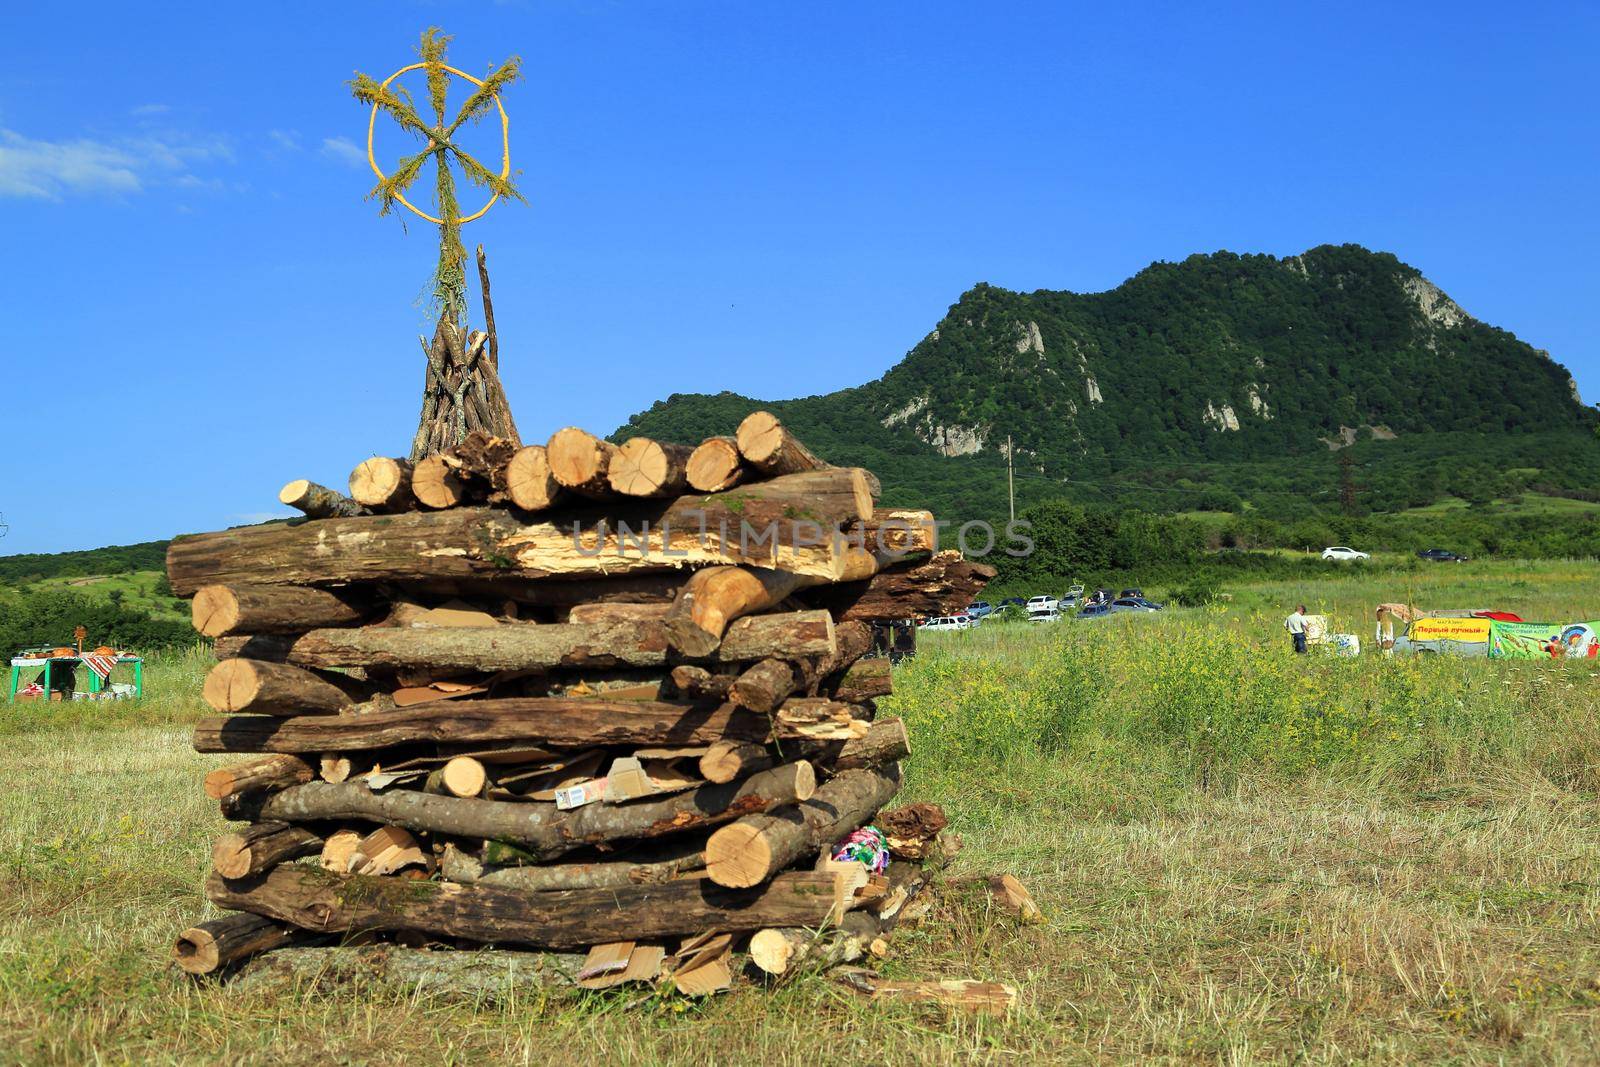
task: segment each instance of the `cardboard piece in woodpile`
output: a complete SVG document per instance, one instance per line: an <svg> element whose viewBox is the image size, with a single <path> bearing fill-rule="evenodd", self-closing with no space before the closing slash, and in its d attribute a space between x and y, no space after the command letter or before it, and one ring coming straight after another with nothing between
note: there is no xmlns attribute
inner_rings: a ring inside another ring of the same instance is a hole
<svg viewBox="0 0 1600 1067"><path fill-rule="evenodd" d="M181 934L175 958L190 973L228 972L258 953L355 938L443 948L559 953L541 973L592 988L664 982L689 995L711 994L739 980L747 959L773 976L876 954L928 880L921 862L945 817L922 804L888 816L885 837L859 836L860 860L835 860L839 844L874 821L897 794L910 743L903 721L878 715L876 701L893 691L888 661L872 657L875 625L957 610L975 597L993 570L937 548L931 514L878 507L878 480L865 470L828 466L768 413L755 413L731 435L692 445L632 439L619 447L573 427L521 448L479 433L422 461L377 456L354 469L349 497L301 479L279 496L306 511L306 520L181 537L168 550L168 578L219 656L202 694L217 714L195 726L194 748L232 758L206 777L205 789L237 827L218 842L205 895L228 914Z"/></svg>

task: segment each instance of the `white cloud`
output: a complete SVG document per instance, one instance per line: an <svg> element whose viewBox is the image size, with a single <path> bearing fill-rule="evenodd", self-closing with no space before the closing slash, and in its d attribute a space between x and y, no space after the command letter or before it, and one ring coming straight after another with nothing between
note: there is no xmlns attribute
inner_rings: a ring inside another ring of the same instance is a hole
<svg viewBox="0 0 1600 1067"><path fill-rule="evenodd" d="M297 151L301 150L300 135L296 130L273 129L268 131L268 135L278 148L288 151Z"/></svg>
<svg viewBox="0 0 1600 1067"><path fill-rule="evenodd" d="M321 149L323 155L350 166L359 166L365 162L366 156L364 150L358 147L355 143L344 137L328 137L323 139Z"/></svg>
<svg viewBox="0 0 1600 1067"><path fill-rule="evenodd" d="M171 111L171 106L163 103L148 103L133 107L129 112L135 117L146 117L165 114Z"/></svg>
<svg viewBox="0 0 1600 1067"><path fill-rule="evenodd" d="M190 172L193 165L205 163L232 163L234 154L224 141L176 137L147 137L106 141L84 138L60 141L34 140L9 129L0 129L0 197L58 200L69 195L103 195L122 196L143 192L152 184L182 180L186 183L201 181Z"/></svg>

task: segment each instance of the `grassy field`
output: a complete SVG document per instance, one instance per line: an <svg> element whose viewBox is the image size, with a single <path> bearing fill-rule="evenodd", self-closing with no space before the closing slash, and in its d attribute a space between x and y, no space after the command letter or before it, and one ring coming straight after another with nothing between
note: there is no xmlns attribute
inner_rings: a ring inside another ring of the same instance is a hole
<svg viewBox="0 0 1600 1067"><path fill-rule="evenodd" d="M1016 983L1023 996L1014 1017L982 1020L865 1005L822 978L805 978L770 994L745 989L701 1005L660 998L531 993L517 1003L471 1004L354 987L245 994L182 980L165 960L172 933L208 913L198 892L219 820L198 782L220 759L190 752L184 724L201 713L196 695L207 661L198 653L153 663L148 701L102 709L25 707L7 712L0 763L0 855L9 887L0 910L0 1061L392 1062L414 1054L448 1062L864 1062L917 1063L1078 1061L1595 1062L1600 1050L1600 675L1584 664L1288 656L1280 619L1300 599L1366 638L1374 602L1409 599L1424 607L1497 606L1546 620L1600 615L1600 566L1477 564L1419 570L1398 590L1393 575L1353 569L1322 580L1237 587L1220 607L1095 624L1015 625L933 636L898 673L891 707L913 727L907 798L941 802L965 841L931 922L897 932L884 970L896 976L991 978ZM1022 878L1046 912L1046 923L1025 928L992 911L970 878L1004 870Z"/></svg>

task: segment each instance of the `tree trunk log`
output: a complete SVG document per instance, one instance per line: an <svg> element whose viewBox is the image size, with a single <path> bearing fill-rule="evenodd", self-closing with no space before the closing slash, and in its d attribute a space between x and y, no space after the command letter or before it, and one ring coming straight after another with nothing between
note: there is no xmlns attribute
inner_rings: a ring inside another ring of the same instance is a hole
<svg viewBox="0 0 1600 1067"><path fill-rule="evenodd" d="M738 427L736 438L740 452L746 462L769 476L775 476L819 469L828 466L786 430L775 416L768 412L758 411L746 417Z"/></svg>
<svg viewBox="0 0 1600 1067"><path fill-rule="evenodd" d="M766 815L745 817L713 833L706 846L708 877L721 886L738 887L757 886L810 851L832 844L862 826L899 791L901 775L897 763L880 769L842 772L821 786L810 801Z"/></svg>
<svg viewBox="0 0 1600 1067"><path fill-rule="evenodd" d="M635 437L622 444L609 464L608 479L612 490L625 496L648 497L678 496L688 490L687 465L694 450L690 446L663 443L642 437Z"/></svg>
<svg viewBox="0 0 1600 1067"><path fill-rule="evenodd" d="M936 552L939 535L935 519L929 511L886 508L875 508L872 519L847 528L845 538L852 547L875 554L885 566L902 561L909 557Z"/></svg>
<svg viewBox="0 0 1600 1067"><path fill-rule="evenodd" d="M224 835L215 842L212 855L214 869L225 878L241 878L260 873L286 861L322 852L323 839L314 833L282 822L257 823Z"/></svg>
<svg viewBox="0 0 1600 1067"><path fill-rule="evenodd" d="M906 758L910 753L909 734L902 720L891 717L872 723L861 738L833 742L789 741L779 744L782 755L774 752L771 746L735 741L714 742L699 762L701 776L711 782L726 782L766 769L788 758L804 757L824 774L836 774L842 771L878 767Z"/></svg>
<svg viewBox="0 0 1600 1067"><path fill-rule="evenodd" d="M367 510L343 494L306 479L297 479L286 483L279 493L280 502L301 511L310 518L316 519L339 517L351 517L368 514Z"/></svg>
<svg viewBox="0 0 1600 1067"><path fill-rule="evenodd" d="M417 501L425 508L440 509L457 506L467 498L466 486L446 459L446 453L437 453L419 460L415 466L412 477L412 491Z"/></svg>
<svg viewBox="0 0 1600 1067"><path fill-rule="evenodd" d="M204 781L206 796L218 800L247 792L274 790L311 781L315 775L309 764L295 756L287 754L273 754L254 759L242 764L216 769L207 774Z"/></svg>
<svg viewBox="0 0 1600 1067"><path fill-rule="evenodd" d="M521 742L559 749L614 745L706 745L722 739L765 741L773 728L770 718L725 704L715 707L636 701L609 701L600 699L526 697L433 702L398 710L287 718L248 716L203 719L195 726L193 744L199 752L268 752L309 754L372 750L410 743Z"/></svg>
<svg viewBox="0 0 1600 1067"><path fill-rule="evenodd" d="M581 847L623 840L646 839L711 827L748 814L795 803L812 795L816 777L810 764L800 761L763 772L737 783L712 785L662 798L615 805L598 803L564 811L549 803L498 801L444 797L416 791L397 789L375 794L360 784L307 783L264 798L259 818L293 822L356 819L467 838L488 838L516 844L545 860Z"/></svg>
<svg viewBox="0 0 1600 1067"><path fill-rule="evenodd" d="M704 493L717 493L733 488L745 479L749 469L743 465L735 437L717 436L705 439L690 455L686 468L687 481L694 490Z"/></svg>
<svg viewBox="0 0 1600 1067"><path fill-rule="evenodd" d="M725 740L712 743L709 749L701 758L698 765L701 776L711 783L725 783L766 769L776 764L777 760L766 745L742 741Z"/></svg>
<svg viewBox="0 0 1600 1067"><path fill-rule="evenodd" d="M217 585L202 586L195 592L191 607L195 630L208 637L242 634L297 633L316 628L359 625L369 616L365 607L349 595L338 595L318 589L276 585Z"/></svg>
<svg viewBox="0 0 1600 1067"><path fill-rule="evenodd" d="M541 892L661 883L705 869L704 841L699 839L680 841L669 839L656 848L631 851L621 858L590 861L571 861L533 865L500 865L488 864L451 846L446 847L441 863L442 876L450 881L495 885L527 891Z"/></svg>
<svg viewBox="0 0 1600 1067"><path fill-rule="evenodd" d="M441 511L335 519L297 525L273 524L175 538L167 552L168 575L176 595L188 596L207 583L282 585L341 584L354 581L464 582L479 578L488 589L514 589L518 579L595 579L733 562L792 571L830 582L859 577L859 554L830 536L815 544L816 523L808 519L784 520L776 528L741 528L737 519L725 529L699 503L706 498L691 496L669 502L633 500L605 512L571 513L562 520L523 521L504 508L460 507ZM771 499L783 499L788 479L776 479L737 491L767 490ZM792 495L789 501L804 509L804 496Z"/></svg>
<svg viewBox="0 0 1600 1067"><path fill-rule="evenodd" d="M290 665L240 658L231 658L219 662L208 674L203 684L202 697L216 711L235 714L248 713L279 715L336 714L369 697L373 688L352 678L338 685L330 680L333 676L324 676Z"/></svg>
<svg viewBox="0 0 1600 1067"><path fill-rule="evenodd" d="M993 567L965 560L956 551L943 551L926 560L910 561L882 570L866 581L853 581L824 588L810 588L801 596L806 602L829 609L840 620L884 621L950 614L963 609L973 601L996 572Z"/></svg>
<svg viewBox="0 0 1600 1067"><path fill-rule="evenodd" d="M284 865L258 879L231 883L214 874L207 880L207 897L219 906L250 911L317 932L404 931L483 942L524 944L559 949L581 948L614 941L653 941L711 930L739 932L771 926L815 927L826 921L834 907L834 876L809 872L787 873L754 890L729 890L700 879L685 879L659 884L533 894L495 886L337 875L311 867ZM856 901L877 890L856 890Z"/></svg>
<svg viewBox="0 0 1600 1067"><path fill-rule="evenodd" d="M686 664L675 666L671 672L672 684L678 693L691 700L708 699L723 701L736 678L733 674L714 674L702 667Z"/></svg>
<svg viewBox="0 0 1600 1067"><path fill-rule="evenodd" d="M179 934L173 952L173 959L181 969L192 975L211 974L250 956L289 944L297 938L296 933L269 919L249 913L234 913L187 929Z"/></svg>
<svg viewBox="0 0 1600 1067"><path fill-rule="evenodd" d="M768 658L757 662L745 670L729 689L729 701L735 704L762 713L774 713L797 688L796 674L788 663L780 659Z"/></svg>
<svg viewBox="0 0 1600 1067"><path fill-rule="evenodd" d="M709 567L695 572L682 587L665 621L667 639L673 648L686 656L703 657L715 651L732 622L742 617L756 614L776 606L799 590L815 583L819 579L790 572L746 567ZM873 573L876 561L864 552L847 552L847 571L841 578Z"/></svg>
<svg viewBox="0 0 1600 1067"><path fill-rule="evenodd" d="M509 461L506 472L506 496L514 506L525 511L538 512L549 508L559 497L561 487L550 471L545 445L532 445L521 448Z"/></svg>
<svg viewBox="0 0 1600 1067"><path fill-rule="evenodd" d="M385 457L372 457L358 465L351 473L349 483L351 497L358 503L372 510L382 512L397 512L410 510L416 506L411 490L413 468L410 461Z"/></svg>
<svg viewBox="0 0 1600 1067"><path fill-rule="evenodd" d="M855 704L859 704L892 694L892 673L890 661L883 658L861 659L844 671L837 681L832 683L829 695L834 699Z"/></svg>
<svg viewBox="0 0 1600 1067"><path fill-rule="evenodd" d="M602 499L613 495L608 476L611 463L615 460L618 450L616 446L577 427L567 427L556 432L549 440L546 450L550 470L557 482L569 490L584 496Z"/></svg>
<svg viewBox="0 0 1600 1067"><path fill-rule="evenodd" d="M515 624L486 628L481 627L318 629L295 640L287 652L288 662L309 667L372 667L455 669L488 672L566 668L659 667L669 662L664 623L649 619L590 624ZM779 655L829 655L836 649L832 621L825 611L751 616L732 626L710 662L735 663Z"/></svg>

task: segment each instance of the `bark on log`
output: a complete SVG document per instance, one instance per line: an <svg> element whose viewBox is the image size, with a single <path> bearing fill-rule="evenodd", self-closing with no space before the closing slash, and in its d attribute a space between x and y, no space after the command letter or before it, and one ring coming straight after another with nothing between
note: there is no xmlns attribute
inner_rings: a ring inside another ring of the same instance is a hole
<svg viewBox="0 0 1600 1067"><path fill-rule="evenodd" d="M596 803L563 812L551 803L498 801L445 797L409 790L394 790L375 794L360 784L307 783L264 798L259 819L292 822L356 819L467 838L488 838L513 843L544 860L586 846L631 839L647 839L712 827L746 815L798 802L813 795L816 774L810 764L800 760L756 775L740 782L709 786L661 798L616 805Z"/></svg>
<svg viewBox="0 0 1600 1067"><path fill-rule="evenodd" d="M465 500L467 495L466 487L451 465L446 462L445 453L438 453L419 460L412 473L412 491L417 501L426 508L439 509L457 506Z"/></svg>
<svg viewBox="0 0 1600 1067"><path fill-rule="evenodd" d="M284 505L298 509L311 519L350 517L368 514L366 509L343 494L306 479L297 479L286 483L280 491L278 498Z"/></svg>
<svg viewBox="0 0 1600 1067"><path fill-rule="evenodd" d="M200 587L195 592L191 607L194 628L207 637L219 637L227 635L297 633L316 628L359 625L369 616L364 605L349 594L339 595L318 589L276 585L230 585L214 584Z"/></svg>
<svg viewBox="0 0 1600 1067"><path fill-rule="evenodd" d="M280 863L321 852L324 839L306 830L281 822L256 823L218 838L213 847L213 868L225 878L241 878L260 873Z"/></svg>
<svg viewBox="0 0 1600 1067"><path fill-rule="evenodd" d="M924 560L910 561L882 570L868 580L807 589L800 597L806 602L830 610L838 620L896 620L922 616L946 615L965 608L976 599L984 586L996 573L994 567L962 559L957 551L944 551Z"/></svg>
<svg viewBox="0 0 1600 1067"><path fill-rule="evenodd" d="M315 774L309 764L295 756L287 754L274 754L253 759L244 763L211 771L205 776L204 787L207 797L218 800L248 792L274 790L311 781Z"/></svg>
<svg viewBox="0 0 1600 1067"><path fill-rule="evenodd" d="M514 506L527 512L538 512L549 508L559 498L561 487L550 471L545 445L531 445L523 448L513 455L508 463L505 476L507 497Z"/></svg>
<svg viewBox="0 0 1600 1067"><path fill-rule="evenodd" d="M895 716L872 722L864 736L841 742L781 742L778 747L783 759L803 756L825 772L838 772L884 766L906 758L910 753L909 734L903 721Z"/></svg>
<svg viewBox="0 0 1600 1067"><path fill-rule="evenodd" d="M852 665L827 687L832 698L849 703L860 704L892 694L892 673L890 661L883 658L861 659Z"/></svg>
<svg viewBox="0 0 1600 1067"><path fill-rule="evenodd" d="M871 519L844 530L844 537L851 546L878 556L884 565L903 561L908 557L931 553L937 550L939 536L936 522L930 511L886 508L875 508Z"/></svg>
<svg viewBox="0 0 1600 1067"><path fill-rule="evenodd" d="M440 869L444 878L451 881L495 885L527 891L541 892L661 883L705 869L704 840L693 838L682 842L669 840L648 850L635 850L619 858L532 865L502 865L488 864L452 846L446 846Z"/></svg>
<svg viewBox="0 0 1600 1067"><path fill-rule="evenodd" d="M613 496L608 477L609 468L619 451L616 446L577 427L568 427L557 431L548 441L546 452L551 473L561 485L580 495L597 498Z"/></svg>
<svg viewBox="0 0 1600 1067"><path fill-rule="evenodd" d="M794 670L784 660L769 658L753 664L742 673L730 688L729 699L734 704L762 713L774 713L797 688L797 680Z"/></svg>
<svg viewBox="0 0 1600 1067"><path fill-rule="evenodd" d="M181 969L192 975L210 974L256 954L290 944L298 937L294 931L270 919L247 913L235 913L187 929L178 935L173 951L173 959Z"/></svg>
<svg viewBox="0 0 1600 1067"><path fill-rule="evenodd" d="M664 443L642 437L634 437L623 443L609 464L608 479L611 489L622 495L640 497L659 497L680 495L688 490L687 465L694 450L690 446Z"/></svg>
<svg viewBox="0 0 1600 1067"><path fill-rule="evenodd" d="M351 497L358 503L372 510L382 512L395 512L410 510L415 503L411 490L412 466L410 461L384 457L372 457L359 464L351 473L349 483Z"/></svg>
<svg viewBox="0 0 1600 1067"><path fill-rule="evenodd" d="M715 707L586 698L552 698L533 697L436 702L390 711L284 718L248 716L203 719L195 726L193 744L199 752L268 752L309 754L379 749L406 743L523 742L559 749L614 745L706 745L721 739L765 740L773 728L770 718L725 704Z"/></svg>
<svg viewBox="0 0 1600 1067"><path fill-rule="evenodd" d="M770 481L747 484L723 492L688 498L705 512L707 524L714 528L723 523L736 530L741 522L756 532L797 518L809 525L801 528L811 540L825 540L836 529L860 523L871 523L874 515L874 479L861 468L824 468L793 473Z"/></svg>
<svg viewBox="0 0 1600 1067"><path fill-rule="evenodd" d="M794 862L808 851L832 844L866 823L899 789L901 776L897 763L880 769L845 771L822 785L810 801L766 815L745 817L715 832L707 842L707 874L715 883L735 888L757 885Z"/></svg>
<svg viewBox="0 0 1600 1067"><path fill-rule="evenodd" d="M315 667L376 667L489 671L571 668L658 667L669 662L664 622L649 619L590 624L520 624L489 627L318 629L294 640L285 657L292 664ZM733 625L709 662L735 663L779 655L830 655L836 648L831 618L823 611L747 617Z"/></svg>
<svg viewBox="0 0 1600 1067"><path fill-rule="evenodd" d="M822 970L861 959L871 951L873 942L891 933L909 904L930 882L929 874L922 866L898 863L890 867L888 895L877 910L867 908L848 912L837 925L819 930L788 928L769 928L753 934L749 947L752 962L765 973L776 976L789 972L804 961L809 969Z"/></svg>
<svg viewBox="0 0 1600 1067"><path fill-rule="evenodd" d="M860 621L850 621L835 626L835 651L818 657L795 657L793 661L798 690L813 695L823 689L831 677L848 668L871 651L874 639L871 625Z"/></svg>
<svg viewBox="0 0 1600 1067"><path fill-rule="evenodd" d="M673 648L684 655L696 657L707 656L716 650L731 623L740 618L758 613L776 606L799 590L815 583L819 579L790 572L748 567L709 567L695 572L682 587L665 621L667 638ZM865 552L847 552L847 571L841 578L855 578L876 570L876 560Z"/></svg>
<svg viewBox="0 0 1600 1067"><path fill-rule="evenodd" d="M669 501L633 500L605 511L570 512L561 519L522 519L504 507L460 507L437 511L326 520L296 525L270 524L175 538L167 553L168 577L177 596L190 596L203 584L317 585L366 581L471 583L512 596L519 579L590 579L676 570L685 567L737 563L795 571L826 581L845 580L857 568L856 553L831 537L815 544L816 523L809 519L785 519L775 527L741 527L737 519L724 529L702 506L703 497L691 496ZM766 491L769 500L787 499L802 509L805 497L788 492L787 479L774 479L735 492Z"/></svg>
<svg viewBox="0 0 1600 1067"><path fill-rule="evenodd" d="M487 949L443 952L383 943L378 944L283 948L247 962L229 984L229 991L267 996L314 991L318 996L343 987L362 992L377 987L392 995L421 995L429 1000L444 998L473 1004L526 1001L530 991L572 988L587 957L581 954Z"/></svg>
<svg viewBox="0 0 1600 1067"><path fill-rule="evenodd" d="M234 635L215 639L213 643L213 656L220 661L236 658L245 658L263 662L284 662L295 637L291 635Z"/></svg>
<svg viewBox="0 0 1600 1067"><path fill-rule="evenodd" d="M202 688L202 697L210 707L219 712L282 715L335 714L365 699L371 692L370 686L351 678L338 685L330 678L291 665L240 658L230 658L220 662L208 673Z"/></svg>
<svg viewBox="0 0 1600 1067"><path fill-rule="evenodd" d="M753 890L729 890L702 879L685 879L659 884L533 894L495 886L336 875L311 867L285 865L258 879L230 883L213 874L206 884L207 897L219 906L250 911L317 932L404 931L476 941L568 949L624 940L653 941L711 930L740 932L771 926L818 927L833 909L833 875L806 872L789 873ZM870 888L856 891L855 901L877 892Z"/></svg>
<svg viewBox="0 0 1600 1067"><path fill-rule="evenodd" d="M715 674L700 666L685 664L676 666L671 671L672 683L677 692L690 699L705 699L724 700L737 676L730 674Z"/></svg>
<svg viewBox="0 0 1600 1067"><path fill-rule="evenodd" d="M686 475L689 485L698 492L714 493L733 488L745 479L749 469L744 466L734 437L716 436L707 439L694 449L687 462Z"/></svg>
<svg viewBox="0 0 1600 1067"><path fill-rule="evenodd" d="M769 412L757 411L746 417L738 427L736 438L741 455L752 466L770 476L775 476L819 469L828 466L785 429L777 418Z"/></svg>

